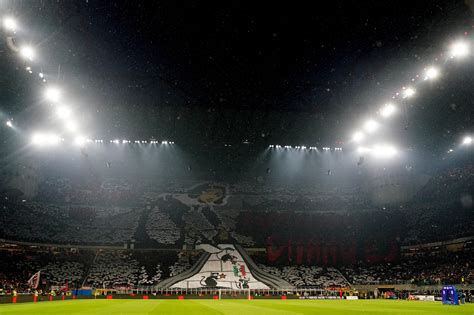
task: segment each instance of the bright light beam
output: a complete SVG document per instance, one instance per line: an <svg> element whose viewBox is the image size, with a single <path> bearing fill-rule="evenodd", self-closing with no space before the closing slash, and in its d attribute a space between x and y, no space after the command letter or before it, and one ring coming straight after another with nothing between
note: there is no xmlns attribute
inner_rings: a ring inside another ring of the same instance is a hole
<svg viewBox="0 0 474 315"><path fill-rule="evenodd" d="M32 144L37 145L44 146L42 145L47 145L53 146L51 145L56 145L61 141L60 137L54 134L50 133L42 134L44 133L34 133L32 137Z"/></svg>
<svg viewBox="0 0 474 315"><path fill-rule="evenodd" d="M32 61L34 59L35 55L34 49L29 46L25 46L20 49L20 55L24 58L30 61Z"/></svg>
<svg viewBox="0 0 474 315"><path fill-rule="evenodd" d="M11 128L13 128L13 124L11 120L8 120L6 123L7 126Z"/></svg>
<svg viewBox="0 0 474 315"><path fill-rule="evenodd" d="M73 121L71 120L66 122L65 127L68 131L72 132L76 131L78 127L77 124Z"/></svg>
<svg viewBox="0 0 474 315"><path fill-rule="evenodd" d="M61 92L58 88L52 87L48 87L45 92L45 96L48 101L55 102L59 101L61 96Z"/></svg>
<svg viewBox="0 0 474 315"><path fill-rule="evenodd" d="M56 111L58 118L62 119L66 119L70 117L71 116L71 112L70 108L69 108L65 106L59 106Z"/></svg>
<svg viewBox="0 0 474 315"><path fill-rule="evenodd" d="M469 54L469 47L467 43L462 41L457 41L459 42L455 42L451 47L450 52L452 58L457 57L463 57Z"/></svg>
<svg viewBox="0 0 474 315"><path fill-rule="evenodd" d="M468 136L466 136L463 140L462 144L465 145L471 145L473 141L472 137Z"/></svg>
<svg viewBox="0 0 474 315"><path fill-rule="evenodd" d="M396 155L397 155L398 151L393 146L389 145L375 145L372 150L373 155L380 158L390 158Z"/></svg>
<svg viewBox="0 0 474 315"><path fill-rule="evenodd" d="M74 140L74 145L79 146L84 146L86 142L87 141L85 137L81 136L77 136Z"/></svg>
<svg viewBox="0 0 474 315"><path fill-rule="evenodd" d="M409 87L405 89L403 93L404 93L404 97L407 98L408 98L414 95L415 94L415 90L412 88Z"/></svg>
<svg viewBox="0 0 474 315"><path fill-rule="evenodd" d="M362 141L365 137L365 135L361 132L358 131L354 133L352 138L354 142L358 142Z"/></svg>
<svg viewBox="0 0 474 315"><path fill-rule="evenodd" d="M392 115L396 112L396 107L392 104L385 104L383 108L380 110L380 114L385 118L390 117Z"/></svg>
<svg viewBox="0 0 474 315"><path fill-rule="evenodd" d="M13 31L14 32L17 28L17 24L16 20L10 17L5 17L3 20L3 25L5 29L9 31Z"/></svg>
<svg viewBox="0 0 474 315"><path fill-rule="evenodd" d="M431 67L426 70L426 78L431 80L436 79L439 75L439 71L438 69L434 67Z"/></svg>
<svg viewBox="0 0 474 315"><path fill-rule="evenodd" d="M379 125L377 122L371 119L364 124L364 129L368 132L370 133L376 131L378 129Z"/></svg>

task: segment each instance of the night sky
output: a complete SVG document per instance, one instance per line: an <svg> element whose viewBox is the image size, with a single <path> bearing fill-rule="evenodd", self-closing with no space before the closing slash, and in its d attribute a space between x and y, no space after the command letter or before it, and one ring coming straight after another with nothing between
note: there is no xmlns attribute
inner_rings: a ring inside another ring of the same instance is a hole
<svg viewBox="0 0 474 315"><path fill-rule="evenodd" d="M296 2L254 1L1 1L1 12L16 15L24 27L19 35L37 48L41 66L50 81L65 87L73 102L80 110L82 124L94 138L143 138L172 139L181 144L202 144L220 146L227 143L238 144L245 140L260 145L277 144L342 146L358 123L372 112L449 45L452 39L464 36L470 38L474 23L471 8L463 1L318 1ZM404 147L435 152L443 152L472 128L474 85L472 59L448 66L439 81L423 89L407 108L406 112L391 123L391 133ZM41 84L24 71L24 64L2 44L0 48L1 92L0 98L2 115L30 125L41 124L48 119L40 99Z"/></svg>

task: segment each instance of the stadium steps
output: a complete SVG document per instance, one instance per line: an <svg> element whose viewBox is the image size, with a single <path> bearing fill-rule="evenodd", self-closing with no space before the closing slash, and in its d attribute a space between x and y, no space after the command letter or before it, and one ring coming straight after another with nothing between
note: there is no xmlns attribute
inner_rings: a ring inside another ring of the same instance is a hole
<svg viewBox="0 0 474 315"><path fill-rule="evenodd" d="M264 271L259 268L252 259L243 248L242 246L236 244L235 247L239 252L250 270L253 276L259 281L264 283L273 288L278 289L294 289L295 287L288 282Z"/></svg>
<svg viewBox="0 0 474 315"><path fill-rule="evenodd" d="M207 252L204 252L200 257L196 263L189 269L177 275L164 280L159 283L155 286L155 288L160 289L164 289L169 288L176 283L177 283L191 277L200 271L209 258L211 254Z"/></svg>

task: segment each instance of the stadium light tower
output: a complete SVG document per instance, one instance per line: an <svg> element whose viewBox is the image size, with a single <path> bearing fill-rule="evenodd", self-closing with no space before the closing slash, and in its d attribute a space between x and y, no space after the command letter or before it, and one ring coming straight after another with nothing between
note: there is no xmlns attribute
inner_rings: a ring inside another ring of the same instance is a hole
<svg viewBox="0 0 474 315"><path fill-rule="evenodd" d="M6 30L14 32L17 28L17 24L16 20L10 17L4 17L3 21L3 25Z"/></svg>

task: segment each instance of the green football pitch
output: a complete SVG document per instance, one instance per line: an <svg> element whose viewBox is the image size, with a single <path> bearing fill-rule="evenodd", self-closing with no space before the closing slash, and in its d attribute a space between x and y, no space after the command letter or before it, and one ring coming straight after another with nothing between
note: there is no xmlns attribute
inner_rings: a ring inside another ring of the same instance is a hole
<svg viewBox="0 0 474 315"><path fill-rule="evenodd" d="M326 315L335 314L371 314L375 315L386 314L408 314L412 315L421 314L431 315L442 314L474 314L474 304L468 304L457 306L444 306L438 302L394 301L371 300L347 301L295 300L255 300L251 301L243 300L96 300L77 300L75 301L62 301L31 303L7 304L0 305L0 314L33 314L37 315L50 314L72 314L76 315L97 314L221 314L233 314L237 315L254 314L260 315L269 314L322 314Z"/></svg>

